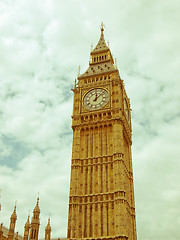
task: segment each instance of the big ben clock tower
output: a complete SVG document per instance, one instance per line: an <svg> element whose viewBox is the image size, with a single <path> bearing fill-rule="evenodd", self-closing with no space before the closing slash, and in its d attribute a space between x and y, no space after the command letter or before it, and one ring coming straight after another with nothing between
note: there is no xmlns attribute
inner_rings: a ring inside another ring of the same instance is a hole
<svg viewBox="0 0 180 240"><path fill-rule="evenodd" d="M73 90L74 94L74 101L72 121L73 137L70 189L69 204L68 227L68 239L92 239L90 240L103 239L136 240L136 231L135 210L131 149L132 140L131 139L131 124L130 101L126 93L123 81L120 76L110 50L106 44L104 38L104 28L102 23L101 28L101 35L98 44L90 54L90 58L89 67L85 73L79 75L78 80Z"/></svg>

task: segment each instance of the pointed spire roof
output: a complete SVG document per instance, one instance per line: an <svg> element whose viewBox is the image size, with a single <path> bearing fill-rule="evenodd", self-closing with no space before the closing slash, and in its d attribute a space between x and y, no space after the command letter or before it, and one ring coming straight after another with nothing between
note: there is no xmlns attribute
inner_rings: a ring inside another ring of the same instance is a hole
<svg viewBox="0 0 180 240"><path fill-rule="evenodd" d="M17 219L16 208L16 204L15 202L14 210L11 216L11 219L15 219L16 220Z"/></svg>
<svg viewBox="0 0 180 240"><path fill-rule="evenodd" d="M92 76L97 75L108 73L110 73L117 70L114 65L114 62L113 57L109 48L106 44L104 37L104 26L102 22L101 27L101 35L99 41L93 51L91 51L90 55L90 60L88 69L82 74L78 75L78 80L80 80L80 79Z"/></svg>
<svg viewBox="0 0 180 240"><path fill-rule="evenodd" d="M45 231L51 231L50 221L50 217L48 220L48 223L45 229Z"/></svg>
<svg viewBox="0 0 180 240"><path fill-rule="evenodd" d="M100 38L96 46L92 52L91 53L91 54L96 53L100 51L108 50L109 48L106 44L104 37L104 32L103 34L104 30L104 25L102 21L101 26L101 33Z"/></svg>
<svg viewBox="0 0 180 240"><path fill-rule="evenodd" d="M34 212L40 212L39 203L39 196L38 196L36 205L33 211Z"/></svg>
<svg viewBox="0 0 180 240"><path fill-rule="evenodd" d="M30 227L30 216L28 214L28 218L25 224L25 228L28 227Z"/></svg>

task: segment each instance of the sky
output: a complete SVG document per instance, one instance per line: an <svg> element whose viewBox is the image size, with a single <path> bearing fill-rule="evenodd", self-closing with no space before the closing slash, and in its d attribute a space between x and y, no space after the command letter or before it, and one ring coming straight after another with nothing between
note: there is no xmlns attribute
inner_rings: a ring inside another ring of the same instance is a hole
<svg viewBox="0 0 180 240"><path fill-rule="evenodd" d="M29 211L31 217L39 191L41 215L40 238L44 238L44 229L50 215L53 238L66 236L67 226L68 203L72 141L71 118L72 113L74 80L77 76L79 66L81 66L81 73L85 72L88 66L91 43L95 48L100 36L100 24L103 20L105 27L105 40L110 42L110 48L114 58L116 58L121 77L124 81L128 95L131 100L133 136L133 143L132 148L137 230L138 240L179 240L180 236L180 136L180 85L179 76L180 50L179 15L180 5L179 0L87 0L0 0L0 174L1 202L0 221L9 228L9 219L17 199L17 218L16 231L22 234Z"/></svg>

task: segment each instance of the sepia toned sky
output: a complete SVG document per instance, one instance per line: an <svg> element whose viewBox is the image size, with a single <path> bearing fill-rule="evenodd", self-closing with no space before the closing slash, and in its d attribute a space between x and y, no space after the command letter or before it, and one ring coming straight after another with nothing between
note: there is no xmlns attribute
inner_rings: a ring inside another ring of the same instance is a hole
<svg viewBox="0 0 180 240"><path fill-rule="evenodd" d="M180 84L179 76L180 72L180 33L179 29L180 15L180 1L172 0L78 0L0 0L0 174L1 202L0 221L9 228L9 218L13 210L14 204L17 199L17 220L16 231L23 235L24 225L30 210L31 217L39 191L41 215L40 237L44 238L44 230L49 216L51 217L52 237L66 237L72 137L71 122L73 94L71 90L80 64L82 73L87 69L91 44L95 47L100 37L100 30L99 25L103 21L105 25L105 40L110 42L110 49L117 62L121 77L124 81L128 95L131 100L133 132L133 142L132 146L138 240L179 240L180 236Z"/></svg>

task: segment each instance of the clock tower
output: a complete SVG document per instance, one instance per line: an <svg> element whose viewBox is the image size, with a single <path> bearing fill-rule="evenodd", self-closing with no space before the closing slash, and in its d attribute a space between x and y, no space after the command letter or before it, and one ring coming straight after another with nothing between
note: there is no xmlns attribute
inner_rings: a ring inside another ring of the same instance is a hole
<svg viewBox="0 0 180 240"><path fill-rule="evenodd" d="M134 194L131 149L132 140L131 135L131 124L130 101L126 93L124 84L112 56L111 52L104 39L104 28L102 23L101 28L101 35L98 44L91 52L89 66L86 72L78 76L78 83L76 82L73 90L74 94L74 100L72 121L73 137L71 172L68 222L68 239L89 239L93 240L100 239L136 240L136 228L135 213Z"/></svg>

